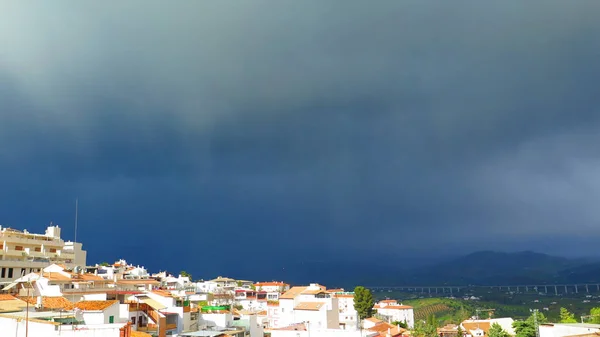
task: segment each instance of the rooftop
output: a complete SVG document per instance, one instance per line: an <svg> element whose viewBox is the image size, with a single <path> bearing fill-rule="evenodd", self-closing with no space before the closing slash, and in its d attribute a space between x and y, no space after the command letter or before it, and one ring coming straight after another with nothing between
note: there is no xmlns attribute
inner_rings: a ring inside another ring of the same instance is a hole
<svg viewBox="0 0 600 337"><path fill-rule="evenodd" d="M106 301L99 300L97 301L80 301L76 303L75 302L75 307L84 311L102 311L106 309L115 304L119 303L120 302L116 300L112 300Z"/></svg>

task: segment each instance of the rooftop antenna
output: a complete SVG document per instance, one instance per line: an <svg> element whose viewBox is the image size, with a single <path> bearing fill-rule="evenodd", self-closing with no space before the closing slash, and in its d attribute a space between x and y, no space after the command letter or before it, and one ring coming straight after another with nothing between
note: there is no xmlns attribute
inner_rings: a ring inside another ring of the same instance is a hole
<svg viewBox="0 0 600 337"><path fill-rule="evenodd" d="M74 242L77 242L77 235L78 217L78 198L76 198L76 202L75 217L75 227Z"/></svg>

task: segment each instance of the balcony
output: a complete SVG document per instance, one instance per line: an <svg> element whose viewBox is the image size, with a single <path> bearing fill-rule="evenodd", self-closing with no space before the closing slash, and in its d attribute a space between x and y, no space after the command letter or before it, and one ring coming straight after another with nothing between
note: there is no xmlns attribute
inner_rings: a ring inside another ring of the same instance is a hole
<svg viewBox="0 0 600 337"><path fill-rule="evenodd" d="M35 245L41 245L62 247L64 245L64 241L53 238L42 236L38 236L34 239L35 238L26 238L18 236L14 234L0 234L0 241L5 241L8 243L19 243Z"/></svg>

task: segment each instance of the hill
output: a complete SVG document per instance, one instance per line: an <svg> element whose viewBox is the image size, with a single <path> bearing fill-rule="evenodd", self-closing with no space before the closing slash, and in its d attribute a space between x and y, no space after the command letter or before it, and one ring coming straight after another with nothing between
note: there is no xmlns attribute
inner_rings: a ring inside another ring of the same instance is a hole
<svg viewBox="0 0 600 337"><path fill-rule="evenodd" d="M600 281L600 262L589 263L588 259L572 259L528 251L512 253L488 251L480 251L430 266L416 269L399 278L400 284L413 285L478 285L547 284L567 282L593 282Z"/></svg>

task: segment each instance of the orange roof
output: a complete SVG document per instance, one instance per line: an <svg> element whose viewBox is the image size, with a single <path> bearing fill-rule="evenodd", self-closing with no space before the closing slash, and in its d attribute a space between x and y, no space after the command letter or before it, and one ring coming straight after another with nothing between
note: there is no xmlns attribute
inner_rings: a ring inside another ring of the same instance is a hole
<svg viewBox="0 0 600 337"><path fill-rule="evenodd" d="M344 292L344 289L340 288L338 289L331 289L325 290L330 293L340 292Z"/></svg>
<svg viewBox="0 0 600 337"><path fill-rule="evenodd" d="M102 311L113 305L117 303L119 303L119 301L115 300L110 300L106 301L100 300L96 300L98 301L82 301L75 303L75 307L82 310L87 311Z"/></svg>
<svg viewBox="0 0 600 337"><path fill-rule="evenodd" d="M396 303L397 301L398 300L393 300L389 299L387 300L381 300L380 303Z"/></svg>
<svg viewBox="0 0 600 337"><path fill-rule="evenodd" d="M71 310L73 309L73 305L70 301L63 297L42 297L42 307L49 309L58 309ZM34 297L20 297L20 299L27 302L31 305L35 305L38 299Z"/></svg>
<svg viewBox="0 0 600 337"><path fill-rule="evenodd" d="M307 287L302 287L297 286L290 288L287 292L283 293L280 297L280 299L293 299L307 289Z"/></svg>
<svg viewBox="0 0 600 337"><path fill-rule="evenodd" d="M381 337L382 336L386 336L386 335L389 329L391 336L396 336L400 335L407 330L391 324L385 322L381 322L375 325L375 326L368 329L366 330L372 331L379 332Z"/></svg>
<svg viewBox="0 0 600 337"><path fill-rule="evenodd" d="M483 321L465 321L461 323L464 329L470 332L478 329L478 328L484 331L486 335L488 334L490 327L490 321L486 321L482 320Z"/></svg>
<svg viewBox="0 0 600 337"><path fill-rule="evenodd" d="M14 300L18 299L17 298L11 295L7 294L0 294L0 301Z"/></svg>
<svg viewBox="0 0 600 337"><path fill-rule="evenodd" d="M321 309L325 304L326 303L320 302L301 302L293 308L295 309L293 310L306 310L317 311Z"/></svg>
<svg viewBox="0 0 600 337"><path fill-rule="evenodd" d="M254 284L255 287L264 286L289 286L289 284L282 282L259 282Z"/></svg>
<svg viewBox="0 0 600 337"><path fill-rule="evenodd" d="M377 303L374 307L374 309L381 309L400 310L410 309L414 308L412 306L404 305L391 305L381 306L378 304Z"/></svg>
<svg viewBox="0 0 600 337"><path fill-rule="evenodd" d="M267 311L261 311L257 313L257 315L266 316L267 315Z"/></svg>
<svg viewBox="0 0 600 337"><path fill-rule="evenodd" d="M162 290L153 290L152 293L153 293L160 296L167 297L173 297L172 293L168 291Z"/></svg>
<svg viewBox="0 0 600 337"><path fill-rule="evenodd" d="M369 317L371 318L367 318L364 320L377 324L383 322L383 321L374 317Z"/></svg>
<svg viewBox="0 0 600 337"><path fill-rule="evenodd" d="M44 277L51 281L71 281L71 278L68 276L66 276L59 272L43 272L43 277Z"/></svg>
<svg viewBox="0 0 600 337"><path fill-rule="evenodd" d="M152 279L135 279L127 280L123 279L121 280L117 280L116 284L159 284L160 282L156 280Z"/></svg>

